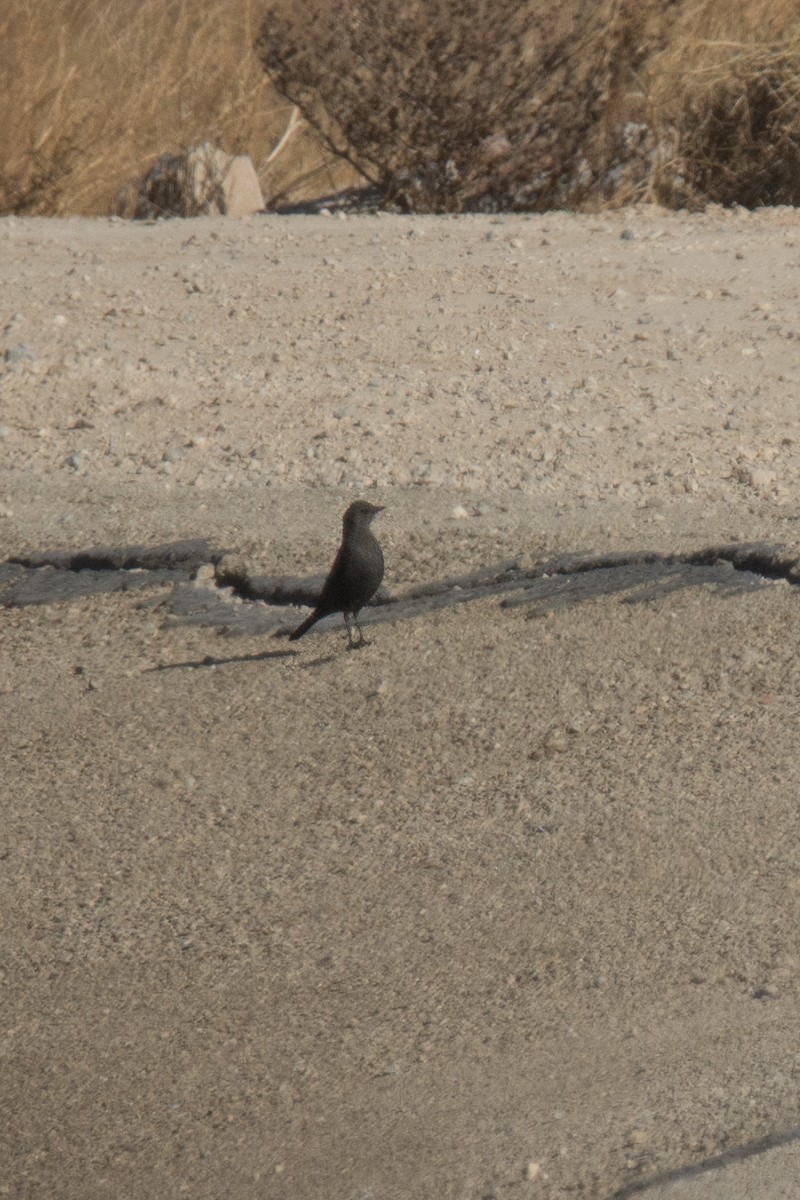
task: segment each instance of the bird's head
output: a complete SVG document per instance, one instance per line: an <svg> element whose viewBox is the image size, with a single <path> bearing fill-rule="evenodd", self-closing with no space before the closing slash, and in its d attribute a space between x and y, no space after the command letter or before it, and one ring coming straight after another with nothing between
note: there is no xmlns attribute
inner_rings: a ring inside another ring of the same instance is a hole
<svg viewBox="0 0 800 1200"><path fill-rule="evenodd" d="M375 505L363 499L359 499L350 504L344 515L343 526L345 530L362 526L368 526L375 517L383 510L383 506Z"/></svg>

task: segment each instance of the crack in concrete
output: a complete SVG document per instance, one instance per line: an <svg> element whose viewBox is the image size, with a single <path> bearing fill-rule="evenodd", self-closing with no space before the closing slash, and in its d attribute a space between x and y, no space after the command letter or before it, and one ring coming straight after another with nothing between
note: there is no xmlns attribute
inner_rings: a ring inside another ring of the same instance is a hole
<svg viewBox="0 0 800 1200"><path fill-rule="evenodd" d="M105 571L182 569L191 572L206 564L217 565L228 551L215 549L207 538L193 538L154 546L138 545L118 547L101 545L80 551L54 550L14 556L6 560L10 564L34 570L49 566L59 570L78 572L89 570Z"/></svg>
<svg viewBox="0 0 800 1200"><path fill-rule="evenodd" d="M524 569L515 561L481 567L473 571L417 585L395 596L382 589L364 617L369 621L404 618L487 597L501 596L501 608L527 607L529 616L572 606L600 596L624 593L623 602L636 603L660 598L672 591L707 584L725 592L741 592L782 578L794 586L800 585L800 554L770 543L733 543L685 553L650 551L629 553L565 554ZM242 564L204 537L151 546L98 546L82 551L57 550L13 556L0 566L1 603L7 607L52 603L110 591L139 589L165 583L180 585L170 608L178 621L228 626L242 632L261 632L277 626L274 612L269 618L263 608L284 609L290 605L313 605L324 577L266 576L250 575ZM262 603L248 615L233 609L225 593L241 600ZM205 590L194 582L201 567L214 567L213 585Z"/></svg>

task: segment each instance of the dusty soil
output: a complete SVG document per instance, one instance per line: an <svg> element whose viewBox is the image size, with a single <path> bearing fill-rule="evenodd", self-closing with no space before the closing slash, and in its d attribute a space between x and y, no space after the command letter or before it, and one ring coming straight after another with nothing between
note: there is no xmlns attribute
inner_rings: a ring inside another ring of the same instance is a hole
<svg viewBox="0 0 800 1200"><path fill-rule="evenodd" d="M545 615L490 598L369 626L370 646L350 654L337 621L294 645L176 616L171 584L4 609L0 624L3 1112L0 1195L372 1199L602 1196L797 1122L800 934L798 589L785 579L755 577L747 589L698 584L629 602L614 594ZM131 226L117 221L0 221L0 560L44 550L206 537L260 574L319 574L335 549L342 509L356 493L379 500L389 593L478 567L583 551L694 550L714 543L763 540L798 549L800 221L791 211L690 216L645 210L616 215L494 218L294 217ZM196 589L214 590L213 570L202 568Z"/></svg>

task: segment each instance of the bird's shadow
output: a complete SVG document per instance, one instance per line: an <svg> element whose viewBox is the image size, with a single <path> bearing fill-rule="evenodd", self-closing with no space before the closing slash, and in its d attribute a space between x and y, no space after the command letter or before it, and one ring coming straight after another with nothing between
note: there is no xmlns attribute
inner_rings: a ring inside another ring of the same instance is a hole
<svg viewBox="0 0 800 1200"><path fill-rule="evenodd" d="M294 658L299 656L299 652L295 650L269 650L256 653L223 657L217 657L210 655L205 655L202 659L188 660L171 663L162 663L144 669L143 673L163 672L180 669L193 669L212 668L220 666L285 658Z"/></svg>
<svg viewBox="0 0 800 1200"><path fill-rule="evenodd" d="M162 673L168 671L185 669L198 670L236 664L251 663L288 658L293 659L300 659L302 653L298 650L273 650L256 653L223 657L207 655L200 659L158 664L144 669L142 673ZM323 666L336 660L337 654L327 654L299 663L302 669L307 670Z"/></svg>

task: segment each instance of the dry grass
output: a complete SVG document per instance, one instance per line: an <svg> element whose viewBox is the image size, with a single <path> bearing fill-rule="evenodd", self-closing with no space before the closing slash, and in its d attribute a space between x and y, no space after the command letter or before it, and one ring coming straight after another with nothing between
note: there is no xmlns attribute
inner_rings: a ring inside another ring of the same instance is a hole
<svg viewBox="0 0 800 1200"><path fill-rule="evenodd" d="M659 131L662 154L650 181L652 196L671 207L701 208L710 202L749 207L779 204L800 205L800 8L779 0L758 0L731 12L708 0L687 10L664 51L650 64L649 105L651 126Z"/></svg>
<svg viewBox="0 0 800 1200"><path fill-rule="evenodd" d="M800 203L800 11L795 0L600 0L592 6L569 0L558 6L527 0L305 0L302 10L284 0L83 0L4 0L0 13L0 211L52 214L110 212L122 187L143 174L159 155L207 141L253 158L268 203L292 202L354 183L359 175L379 183L387 200L422 209L596 207L654 198L672 206L720 203ZM300 104L305 118L273 161L268 157L287 127L294 102ZM266 78L254 44L264 27L260 55L272 78Z"/></svg>
<svg viewBox="0 0 800 1200"><path fill-rule="evenodd" d="M320 175L316 185L325 188L337 179L319 151L301 129L291 140L293 164L288 173L281 155L268 166L265 160L285 129L292 108L274 93L260 68L253 47L264 10L262 0L210 0L202 5L172 0L5 0L0 12L0 211L50 214L111 212L118 191L163 153L209 139L232 153L249 153L260 174L265 195L290 190L296 177Z"/></svg>

